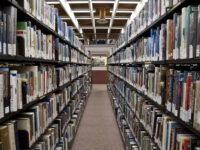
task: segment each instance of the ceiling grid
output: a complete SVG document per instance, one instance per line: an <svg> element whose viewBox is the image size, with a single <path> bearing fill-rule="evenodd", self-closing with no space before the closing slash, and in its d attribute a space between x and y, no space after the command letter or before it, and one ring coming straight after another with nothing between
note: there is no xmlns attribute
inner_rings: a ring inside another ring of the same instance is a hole
<svg viewBox="0 0 200 150"><path fill-rule="evenodd" d="M46 0L47 2L55 7L61 8L63 10L59 10L59 15L62 16L62 20L66 22L67 22L68 25L73 26L73 28L77 35L81 38L83 38L89 40L97 40L102 39L115 40L117 39L129 20L137 5L140 1L141 0ZM100 18L100 13L101 9L104 9L106 14L105 14L104 18L103 22Z"/></svg>

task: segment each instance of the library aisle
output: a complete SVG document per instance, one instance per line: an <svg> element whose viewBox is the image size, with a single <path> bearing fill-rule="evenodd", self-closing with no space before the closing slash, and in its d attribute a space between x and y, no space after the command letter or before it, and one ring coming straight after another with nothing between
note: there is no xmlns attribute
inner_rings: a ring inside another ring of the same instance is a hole
<svg viewBox="0 0 200 150"><path fill-rule="evenodd" d="M92 91L90 96L82 119L73 145L72 150L123 150L123 144L120 135L119 129L118 129L110 102L107 92L107 88L106 85L94 84L93 87Z"/></svg>

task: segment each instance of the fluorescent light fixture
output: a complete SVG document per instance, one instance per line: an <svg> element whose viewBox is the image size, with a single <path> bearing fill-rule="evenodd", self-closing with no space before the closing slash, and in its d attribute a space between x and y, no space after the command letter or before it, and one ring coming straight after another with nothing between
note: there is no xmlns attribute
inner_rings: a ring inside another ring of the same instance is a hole
<svg viewBox="0 0 200 150"><path fill-rule="evenodd" d="M75 13L90 13L90 10L72 10L74 14ZM97 12L95 11L94 9L93 13Z"/></svg>
<svg viewBox="0 0 200 150"><path fill-rule="evenodd" d="M52 2L47 2L47 4L53 5L60 4L60 2L58 1L50 1Z"/></svg>

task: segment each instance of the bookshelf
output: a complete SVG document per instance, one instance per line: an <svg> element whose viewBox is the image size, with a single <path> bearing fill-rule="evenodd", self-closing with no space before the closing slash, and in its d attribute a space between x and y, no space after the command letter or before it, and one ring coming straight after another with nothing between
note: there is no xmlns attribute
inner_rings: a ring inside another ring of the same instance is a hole
<svg viewBox="0 0 200 150"><path fill-rule="evenodd" d="M68 41L63 37L58 34L58 33L42 22L34 16L28 12L21 6L20 6L16 0L3 0L2 4L3 3L5 3L7 5L11 5L17 8L19 14L18 19L21 20L28 20L32 22L33 22L33 24L37 25L40 29L46 33L51 34L58 38L62 41L69 45L70 47L75 49L88 58L90 58L90 56L86 54L80 49L79 48ZM21 19L20 16L23 16Z"/></svg>
<svg viewBox="0 0 200 150"><path fill-rule="evenodd" d="M126 42L120 46L118 47L120 48L115 49L113 53L112 52L110 56L109 57L109 58L118 52L122 49L128 47L126 46L130 46L130 44L135 42L140 38L145 35L149 35L151 29L156 27L160 25L161 25L161 23L165 22L167 19L172 18L174 13L179 11L184 7L189 5L190 4L197 4L199 3L193 0L192 1L190 0L183 0L179 2L176 5L171 8L167 8L167 12L152 23L148 26L142 31L135 35L133 35L135 36L127 41L129 42Z"/></svg>
<svg viewBox="0 0 200 150"><path fill-rule="evenodd" d="M109 77L108 90L111 95L111 101L117 102L119 106L114 109L119 109L122 113L130 131L135 138L134 141L139 149L143 150L146 147L141 147L141 143L138 139L138 134L145 132L145 136L148 141L155 146L155 149L160 149L165 150L167 146L169 149L169 144L173 144L172 139L165 139L160 141L158 132L151 128L160 128L160 124L168 126L167 131L162 125L161 130L167 135L174 134L176 126L175 124L179 125L189 134L199 141L200 137L200 131L195 123L196 122L194 117L197 110L198 102L197 98L189 96L190 106L194 106L190 112L181 108L185 106L185 92L180 87L189 89L191 90L188 94L194 89L185 86L188 81L187 72L189 72L189 76L193 77L193 72L198 74L200 61L199 56L187 54L186 58L182 58L186 56L177 55L176 51L177 49L172 46L172 58L169 57L169 49L167 49L168 43L165 43L166 48L164 52L159 48L155 46L156 44L160 45L161 41L159 41L162 35L161 32L163 24L167 24L169 20L173 21L177 13L183 20L183 9L189 10L190 5L198 7L200 3L194 0L188 0L176 1L177 3L171 7L166 7L166 12L162 15L145 26L142 26L143 12L147 3L152 0L147 0L145 4L132 24L128 25L127 29L124 33L126 37L123 42L120 37L119 41L114 48L108 58L108 71ZM154 109L158 109L159 114L156 121L156 127L154 125L154 123L149 124L147 120L152 121ZM178 23L173 22L172 37L177 33L176 26ZM199 145L191 144L192 139L184 138L188 140L193 150L194 146L199 147ZM155 53L151 56L151 51L156 52L156 48L159 50L158 59ZM180 76L184 73L185 80L180 83ZM129 147L132 141L125 140L125 144ZM166 25L166 41L169 31ZM142 23L138 26L133 26L136 19L136 23ZM192 78L191 84L195 84L196 79ZM159 54L166 54L164 60ZM132 31L131 27L137 28L136 31ZM146 54L146 50L150 52L150 56ZM171 129L171 124L175 125L175 128ZM180 46L180 53L184 53L182 49ZM158 93L157 89L161 90L160 96ZM199 8L196 15L199 17ZM197 36L194 40L192 41L197 41ZM179 93L173 92L179 90ZM128 35L130 31L132 35ZM198 51L197 47L194 51ZM133 95L129 95L131 91ZM197 95L198 91L193 95ZM159 121L162 117L163 121ZM147 45L145 44L147 38ZM169 121L164 122L165 119ZM192 28L189 27L191 32ZM153 49L150 48L154 45ZM176 41L172 41L174 44ZM146 46L149 46L149 50ZM178 87L180 89L174 89ZM154 33L156 34L154 38Z"/></svg>
<svg viewBox="0 0 200 150"><path fill-rule="evenodd" d="M90 62L91 60L89 52L81 45L74 40L72 42L68 41L66 37L62 36L56 31L32 14L19 5L19 1L13 0L3 0L0 5L1 9L5 7L13 7L17 12L16 22L29 22L44 34L52 36L52 56L50 59L42 56L42 52L30 57L26 57L18 54L14 55L2 54L0 57L0 64L1 68L8 68L9 70L16 69L23 67L27 69L34 67L38 71L23 71L27 76L26 85L31 92L24 95L29 96L33 99L25 104L22 103L21 109L17 106L17 111L11 111L11 103L14 104L9 98L9 112L1 115L5 115L0 118L0 127L4 127L8 128L7 124L12 125L14 133L19 130L10 122L14 120L18 123L17 119L25 114L34 116L32 119L28 118L30 122L38 122L39 117L47 117L42 121L46 123L41 123L43 128L39 127L35 124L31 124L32 129L29 131L27 127L28 137L30 137L30 131L33 139L27 143L30 144L24 148L20 142L22 140L17 133L12 139L6 139L7 142L13 141L16 142L16 149L28 149L32 150L41 144L42 141L48 141L47 136L55 135L53 144L46 148L49 149L54 149L57 147L62 147L70 150L72 145L71 140L74 140L75 135L68 133L74 131L74 126L78 126L91 90L91 80L90 76L91 66ZM59 47L57 52L54 43L57 38L58 42L66 47ZM36 113L37 109L40 104L45 112L42 114ZM70 88L75 81L78 90L75 92ZM5 146L5 138L4 141L0 143L0 146ZM53 85L51 88L51 84L47 83L51 81ZM36 51L39 51L39 43ZM73 38L75 39L76 37L72 33ZM1 141L3 137L0 134ZM25 83L24 78L22 83ZM41 94L44 89L44 94ZM76 100L76 105L73 105ZM65 54L69 52L68 56ZM20 75L20 72L16 73ZM38 90L35 90L37 86ZM32 95L32 92L36 92ZM10 77L11 74L7 75ZM78 122L78 125L75 123ZM4 104L3 109L4 111Z"/></svg>

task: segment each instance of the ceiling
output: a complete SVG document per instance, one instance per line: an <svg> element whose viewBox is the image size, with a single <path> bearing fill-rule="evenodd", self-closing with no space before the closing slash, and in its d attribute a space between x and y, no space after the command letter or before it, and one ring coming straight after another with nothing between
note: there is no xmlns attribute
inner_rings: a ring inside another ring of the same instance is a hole
<svg viewBox="0 0 200 150"><path fill-rule="evenodd" d="M61 16L63 21L67 22L68 25L74 27L74 30L77 36L84 39L85 41L89 41L102 39L107 40L111 40L115 41L119 36L124 27L125 27L128 20L132 14L140 0L45 0L50 4L59 9L59 16ZM99 13L102 8L106 11L106 15L105 19L107 20L107 24L100 24L96 21L99 19Z"/></svg>

